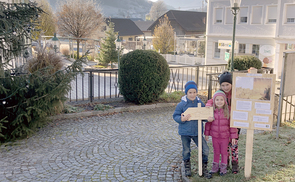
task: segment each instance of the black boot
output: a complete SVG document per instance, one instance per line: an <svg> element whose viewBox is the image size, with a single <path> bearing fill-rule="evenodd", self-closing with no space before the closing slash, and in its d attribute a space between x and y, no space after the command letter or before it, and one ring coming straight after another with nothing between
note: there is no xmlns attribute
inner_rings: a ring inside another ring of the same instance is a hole
<svg viewBox="0 0 295 182"><path fill-rule="evenodd" d="M239 171L239 166L237 161L232 161L232 173L237 174Z"/></svg>
<svg viewBox="0 0 295 182"><path fill-rule="evenodd" d="M184 161L185 172L185 176L189 176L190 178L191 174L191 164L189 159Z"/></svg>
<svg viewBox="0 0 295 182"><path fill-rule="evenodd" d="M212 178L212 174L209 173L207 167L207 163L203 163L202 166L202 177L204 177L208 179Z"/></svg>

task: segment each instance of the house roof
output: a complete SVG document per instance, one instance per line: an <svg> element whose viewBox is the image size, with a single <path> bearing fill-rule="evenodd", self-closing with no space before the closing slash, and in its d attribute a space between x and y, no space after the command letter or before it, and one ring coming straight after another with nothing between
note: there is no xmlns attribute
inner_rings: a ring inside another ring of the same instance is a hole
<svg viewBox="0 0 295 182"><path fill-rule="evenodd" d="M153 29L159 22L160 19L166 14L168 17L169 21L175 21L186 31L190 31L205 32L206 30L206 17L207 13L205 12L185 11L173 10L171 10L169 11L157 19L148 29L149 30Z"/></svg>
<svg viewBox="0 0 295 182"><path fill-rule="evenodd" d="M134 23L138 26L141 31L149 31L148 28L155 22L153 21L134 21Z"/></svg>
<svg viewBox="0 0 295 182"><path fill-rule="evenodd" d="M132 20L124 18L106 18L106 22L108 25L110 21L114 23L115 26L114 29L115 32L118 32L119 36L130 36L139 35L143 35L143 33Z"/></svg>

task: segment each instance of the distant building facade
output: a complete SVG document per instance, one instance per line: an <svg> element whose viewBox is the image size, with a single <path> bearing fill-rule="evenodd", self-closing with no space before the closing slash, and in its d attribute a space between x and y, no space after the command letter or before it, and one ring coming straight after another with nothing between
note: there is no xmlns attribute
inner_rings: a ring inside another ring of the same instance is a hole
<svg viewBox="0 0 295 182"><path fill-rule="evenodd" d="M238 43L235 50L235 55L242 55L244 54L257 56L262 62L264 67L269 67L274 68L274 72L280 79L281 70L283 59L283 52L288 51L295 51L295 0L245 0L241 2L241 6L237 18L235 39ZM233 14L232 14L229 0L208 0L207 9L206 49L206 58L205 62L215 61L218 60L222 63L226 63L225 58L225 53L232 51L228 49L218 49L218 41L223 40L232 40L233 32Z"/></svg>

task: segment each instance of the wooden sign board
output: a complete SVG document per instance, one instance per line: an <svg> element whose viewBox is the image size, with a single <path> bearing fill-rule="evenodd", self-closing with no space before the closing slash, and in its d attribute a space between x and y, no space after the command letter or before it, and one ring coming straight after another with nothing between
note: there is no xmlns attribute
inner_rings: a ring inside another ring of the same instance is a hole
<svg viewBox="0 0 295 182"><path fill-rule="evenodd" d="M233 76L232 92L231 111L231 117L230 126L236 128L254 129L263 130L272 130L273 116L274 107L275 87L275 82L276 76L273 74L264 74L242 73L235 73L234 71Z"/></svg>
<svg viewBox="0 0 295 182"><path fill-rule="evenodd" d="M232 95L231 110L231 117L230 126L237 128L243 128L247 129L246 140L245 165L245 176L248 180L251 176L253 146L254 129L263 130L272 130L273 115L274 107L274 95L275 83L276 75L270 74L257 74L257 69L250 69L249 72L251 73L233 73Z"/></svg>
<svg viewBox="0 0 295 182"><path fill-rule="evenodd" d="M190 114L191 115L190 120L208 119L209 117L213 117L214 113L213 111L213 107L207 108L209 107L201 107L201 105L199 102L198 107L191 107L187 109L184 113L184 115Z"/></svg>
<svg viewBox="0 0 295 182"><path fill-rule="evenodd" d="M190 120L198 120L198 134L202 136L203 136L202 129L202 124L203 126L202 119L208 119L209 117L213 117L214 113L213 112L213 107L208 108L204 107L201 107L201 103L198 103L198 107L191 107L187 109L184 113L184 115L190 114L191 115ZM198 137L198 160L199 176L202 176L202 137Z"/></svg>

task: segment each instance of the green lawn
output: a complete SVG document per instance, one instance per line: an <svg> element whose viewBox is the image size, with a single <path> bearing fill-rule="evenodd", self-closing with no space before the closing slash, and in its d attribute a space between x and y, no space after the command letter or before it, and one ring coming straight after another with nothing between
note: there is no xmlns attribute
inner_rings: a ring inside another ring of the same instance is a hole
<svg viewBox="0 0 295 182"><path fill-rule="evenodd" d="M251 178L247 180L244 176L245 156L245 147L246 135L240 135L239 146L239 154L240 172L237 174L232 174L230 169L225 176L220 176L216 174L210 180L202 178L198 176L198 165L196 161L198 161L197 150L193 150L192 155L193 166L192 169L194 176L190 178L193 182L209 181L218 182L216 181L229 182L236 182L247 181L251 182L262 181L277 181L282 182L291 181L295 181L295 120L291 123L286 123L280 128L279 133L279 139L276 139L276 130L272 131L273 132L266 131L262 133L254 135L252 166L251 174ZM210 141L209 145L210 149L209 160L209 171L212 166L213 153L212 144Z"/></svg>

